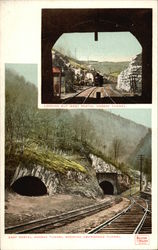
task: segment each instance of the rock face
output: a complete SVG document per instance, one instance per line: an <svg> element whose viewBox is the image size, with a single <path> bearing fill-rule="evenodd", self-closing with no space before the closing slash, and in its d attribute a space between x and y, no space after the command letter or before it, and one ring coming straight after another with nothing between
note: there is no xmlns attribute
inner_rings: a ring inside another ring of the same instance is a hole
<svg viewBox="0 0 158 250"><path fill-rule="evenodd" d="M102 181L106 181L106 180L112 183L114 187L114 194L117 194L122 192L129 188L130 188L131 180L129 176L123 173L114 166L111 164L107 163L100 158L92 154L90 154L90 158L92 162L92 166L94 169L96 173L97 179L98 177L98 182L101 183ZM129 169L130 174L132 175L137 182L139 182L140 178L140 171L132 169ZM148 182L147 184L147 179L145 174L142 174L142 190L144 190L147 188Z"/></svg>
<svg viewBox="0 0 158 250"><path fill-rule="evenodd" d="M79 194L90 198L94 198L100 196L102 196L102 191L99 186L97 180L97 179L92 176L88 176L87 174L75 171L68 171L64 174L56 172L52 170L49 170L42 166L38 165L33 165L32 168L19 165L17 168L13 177L10 185L12 186L17 180L26 176L31 176L39 178L44 184L46 186L48 195L53 195L59 193L70 193ZM34 188L36 187L31 187Z"/></svg>
<svg viewBox="0 0 158 250"><path fill-rule="evenodd" d="M107 163L100 158L92 154L90 154L90 158L92 162L92 167L95 169L96 173L113 173L122 174L120 170L116 169L116 167L111 164Z"/></svg>
<svg viewBox="0 0 158 250"><path fill-rule="evenodd" d="M142 89L142 54L139 54L130 62L128 68L121 72L118 77L117 82L117 87L115 87L119 90L123 90L127 92L130 92L134 94L141 95Z"/></svg>
<svg viewBox="0 0 158 250"><path fill-rule="evenodd" d="M97 178L98 178L98 182L100 183L104 181L108 181L109 182L113 185L114 189L114 194L118 194L124 191L130 187L130 185L131 181L129 176L121 172L121 171L111 164L107 163L100 158L92 154L90 154L90 158L92 162L92 167L95 169Z"/></svg>
<svg viewBox="0 0 158 250"><path fill-rule="evenodd" d="M56 194L59 183L59 181L55 172L49 171L47 170L43 167L39 165L36 166L35 165L32 169L24 167L25 166L18 166L13 177L12 182L11 180L11 185L17 180L25 176L31 176L38 177L45 185L47 189L47 193L50 195Z"/></svg>
<svg viewBox="0 0 158 250"><path fill-rule="evenodd" d="M39 179L45 186L47 191L47 194L51 196L55 194L65 194L63 193L72 194L79 194L85 196L89 198L93 198L102 197L105 190L102 189L100 184L103 182L107 182L111 184L113 188L113 194L118 194L130 187L130 180L129 176L122 173L121 171L111 164L107 163L100 158L90 153L91 165L87 166L87 172L85 173L79 171L73 170L68 170L64 173L58 172L54 170L46 168L44 166L33 164L33 163L27 166L23 165L25 164L20 163L15 172L10 185L13 186L20 180L21 184L20 189L25 189L24 184L24 177L31 177L29 178L35 177ZM37 187L34 182L30 185L32 189L36 190L40 187Z"/></svg>

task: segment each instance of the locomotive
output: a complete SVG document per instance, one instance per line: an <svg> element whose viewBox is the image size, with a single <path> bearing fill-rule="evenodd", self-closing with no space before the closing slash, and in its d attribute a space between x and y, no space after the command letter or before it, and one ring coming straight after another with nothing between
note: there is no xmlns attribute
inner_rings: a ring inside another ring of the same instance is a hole
<svg viewBox="0 0 158 250"><path fill-rule="evenodd" d="M97 73L94 78L94 85L97 86L102 87L103 85L103 76L101 74Z"/></svg>

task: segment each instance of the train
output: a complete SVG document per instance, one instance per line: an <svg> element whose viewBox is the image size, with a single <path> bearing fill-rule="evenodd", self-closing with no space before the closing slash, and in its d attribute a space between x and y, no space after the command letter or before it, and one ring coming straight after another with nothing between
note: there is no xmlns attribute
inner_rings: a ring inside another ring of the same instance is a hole
<svg viewBox="0 0 158 250"><path fill-rule="evenodd" d="M103 76L98 72L94 74L95 73L89 73L88 71L85 75L83 82L84 85L91 86L97 86L102 87L105 82L105 80Z"/></svg>

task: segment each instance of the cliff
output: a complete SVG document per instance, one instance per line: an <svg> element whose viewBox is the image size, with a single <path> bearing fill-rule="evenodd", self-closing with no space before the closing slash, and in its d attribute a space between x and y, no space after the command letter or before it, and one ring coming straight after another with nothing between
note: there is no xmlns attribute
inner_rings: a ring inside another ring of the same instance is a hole
<svg viewBox="0 0 158 250"><path fill-rule="evenodd" d="M134 94L141 95L142 89L142 54L140 54L133 58L132 60L129 64L127 68L121 72L118 76L117 83L117 87L115 87L119 90L123 90L127 92L130 92Z"/></svg>

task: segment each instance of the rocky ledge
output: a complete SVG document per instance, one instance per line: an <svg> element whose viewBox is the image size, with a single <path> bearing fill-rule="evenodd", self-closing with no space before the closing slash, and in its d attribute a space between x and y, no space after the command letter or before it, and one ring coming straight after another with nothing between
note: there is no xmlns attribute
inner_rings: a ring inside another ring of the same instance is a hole
<svg viewBox="0 0 158 250"><path fill-rule="evenodd" d="M123 90L127 92L130 92L134 94L141 95L142 89L142 54L140 54L133 58L132 60L129 64L128 68L123 71L118 75L117 84L116 88L119 90Z"/></svg>

